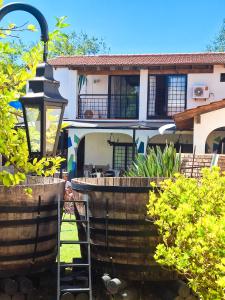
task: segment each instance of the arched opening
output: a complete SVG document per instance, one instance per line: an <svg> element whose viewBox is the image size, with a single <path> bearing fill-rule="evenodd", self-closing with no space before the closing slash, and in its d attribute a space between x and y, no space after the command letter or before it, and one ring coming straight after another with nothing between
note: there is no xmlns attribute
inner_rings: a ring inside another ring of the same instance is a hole
<svg viewBox="0 0 225 300"><path fill-rule="evenodd" d="M165 145L170 143L171 142L174 144L178 152L181 148L181 152L184 153L192 153L193 151L193 136L192 132L184 132L186 133L178 134L180 133L168 134L160 135L160 134L155 136L150 139L149 138L148 145L150 147L154 147L158 146L162 149L164 149Z"/></svg>
<svg viewBox="0 0 225 300"><path fill-rule="evenodd" d="M205 147L205 153L212 153L225 154L225 127L221 127L212 131L208 136L206 140Z"/></svg>
<svg viewBox="0 0 225 300"><path fill-rule="evenodd" d="M92 133L88 133L80 140L77 151L77 177L87 176L85 177L91 176L93 172L99 173L103 173L110 170L113 170L115 175L118 176L120 172L127 169L132 162L132 158L133 142L132 137L127 134L109 132L109 133L96 132Z"/></svg>

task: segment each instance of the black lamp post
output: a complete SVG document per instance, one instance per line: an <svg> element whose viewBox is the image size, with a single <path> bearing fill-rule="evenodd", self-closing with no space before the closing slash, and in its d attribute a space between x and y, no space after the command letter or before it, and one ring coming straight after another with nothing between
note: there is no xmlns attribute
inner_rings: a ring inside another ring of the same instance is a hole
<svg viewBox="0 0 225 300"><path fill-rule="evenodd" d="M53 67L47 63L47 43L49 39L48 34L48 26L46 20L40 11L31 5L20 3L13 3L5 6L0 9L0 21L8 13L17 10L22 10L31 13L37 20L41 29L41 39L44 43L43 63L37 66L36 77L30 80L29 79L28 93L20 98L22 105L28 145L30 157L54 156L56 153L59 137L64 111L68 101L61 96L58 90L59 86L59 82L53 79Z"/></svg>

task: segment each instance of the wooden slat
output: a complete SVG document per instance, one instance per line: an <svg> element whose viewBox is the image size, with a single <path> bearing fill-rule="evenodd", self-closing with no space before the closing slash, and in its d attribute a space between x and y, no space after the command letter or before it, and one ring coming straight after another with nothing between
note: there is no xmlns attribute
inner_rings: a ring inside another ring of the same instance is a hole
<svg viewBox="0 0 225 300"><path fill-rule="evenodd" d="M149 74L177 74L200 73L213 73L213 66L211 65L154 65L152 66L139 66L129 67L129 69L125 70L116 66L112 68L112 67L105 67L101 66L97 67L71 67L71 69L73 69L78 70L78 74L81 75L135 75L139 75L141 69L148 69Z"/></svg>

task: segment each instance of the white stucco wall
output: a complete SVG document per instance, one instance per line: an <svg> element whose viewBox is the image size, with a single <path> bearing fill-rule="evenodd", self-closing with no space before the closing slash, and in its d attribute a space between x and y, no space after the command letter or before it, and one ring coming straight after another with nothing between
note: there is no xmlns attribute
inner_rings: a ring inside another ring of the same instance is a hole
<svg viewBox="0 0 225 300"><path fill-rule="evenodd" d="M110 168L112 168L113 148L113 147L108 144L107 141L110 137L110 133L90 133L92 134L87 134L85 137L85 165L93 164L98 165L110 165ZM132 143L132 137L129 136L124 134L112 134L111 139L112 137L112 141L127 142Z"/></svg>
<svg viewBox="0 0 225 300"><path fill-rule="evenodd" d="M200 118L201 118L200 123L197 123L195 119L194 124L194 131L193 143L195 147L196 145L196 154L204 154L205 152L205 145L207 138L212 131L216 129L221 127L225 127L225 108L223 108L218 110L203 114L202 114Z"/></svg>
<svg viewBox="0 0 225 300"><path fill-rule="evenodd" d="M108 94L108 75L88 75L86 80L86 84L83 85L80 92L82 94Z"/></svg>
<svg viewBox="0 0 225 300"><path fill-rule="evenodd" d="M188 74L187 85L187 108L192 108L201 105L209 104L211 102L223 99L225 98L225 82L220 82L220 75L221 73L225 73L225 69L224 67L220 65L216 65L215 67L214 65L214 72L212 73L190 74ZM205 100L196 100L192 98L192 87L199 84L202 85L205 85L209 87L210 97L209 99Z"/></svg>
<svg viewBox="0 0 225 300"><path fill-rule="evenodd" d="M80 94L90 94L99 95L94 97L90 96L85 97L82 101L82 106L81 113L84 118L85 114L85 110L89 111L91 109L93 112L96 118L103 119L107 119L108 103L108 76L106 75L89 75L86 77L86 81L85 83L81 88Z"/></svg>
<svg viewBox="0 0 225 300"><path fill-rule="evenodd" d="M220 100L225 98L225 82L220 82L220 74L225 72L225 67L221 65L215 65L213 73L208 73L188 74L187 79L187 108L195 107L201 105L207 104L214 101ZM78 74L76 70L70 70L67 68L58 68L54 69L54 73L55 79L60 81L60 92L62 96L68 99L69 103L66 109L65 118L70 119L75 119L77 112L78 79L79 78ZM82 88L80 92L82 94L108 94L108 75L87 75L87 82ZM147 118L147 111L148 89L148 70L141 69L140 72L140 82L139 105L139 120L144 122ZM196 100L192 98L192 92L193 86L198 85L207 85L209 88L210 98L206 100Z"/></svg>
<svg viewBox="0 0 225 300"><path fill-rule="evenodd" d="M59 90L62 96L68 100L68 105L67 105L65 110L64 117L66 119L70 119L74 120L76 118L77 112L77 105L78 85L78 74L76 70L70 70L67 68L59 68L55 69L54 67L54 78L60 82L60 85Z"/></svg>

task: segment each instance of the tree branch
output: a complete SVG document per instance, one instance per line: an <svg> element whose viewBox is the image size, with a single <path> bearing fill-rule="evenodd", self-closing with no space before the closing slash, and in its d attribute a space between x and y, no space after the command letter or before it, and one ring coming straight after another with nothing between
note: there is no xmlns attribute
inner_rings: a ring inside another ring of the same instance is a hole
<svg viewBox="0 0 225 300"><path fill-rule="evenodd" d="M18 168L16 164L10 161L10 157L9 159L5 154L1 153L0 153L4 159L10 163L18 172L22 173L25 171L23 170L19 168Z"/></svg>

